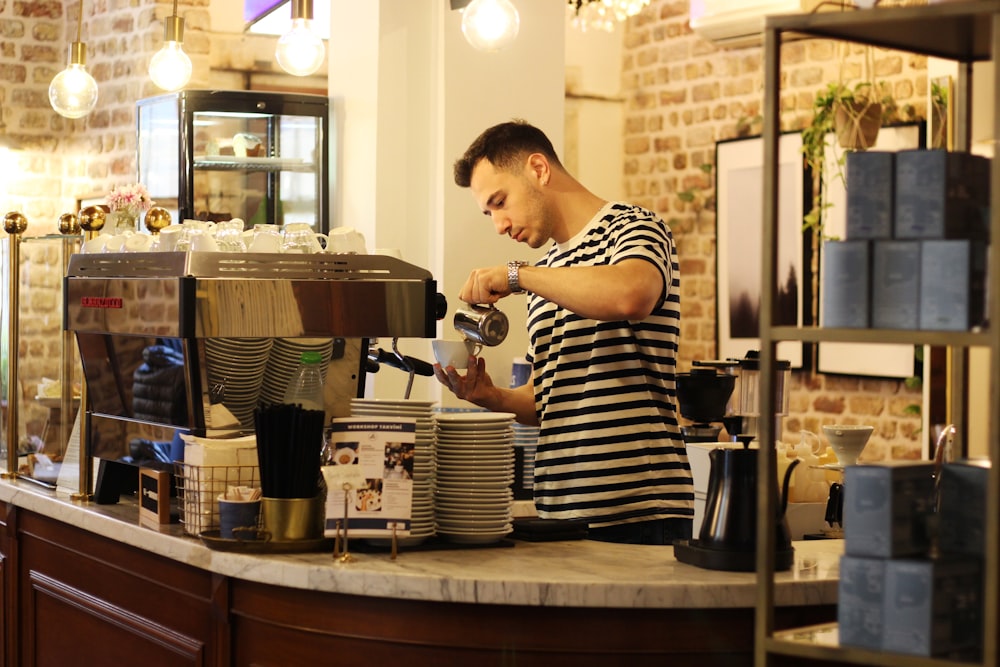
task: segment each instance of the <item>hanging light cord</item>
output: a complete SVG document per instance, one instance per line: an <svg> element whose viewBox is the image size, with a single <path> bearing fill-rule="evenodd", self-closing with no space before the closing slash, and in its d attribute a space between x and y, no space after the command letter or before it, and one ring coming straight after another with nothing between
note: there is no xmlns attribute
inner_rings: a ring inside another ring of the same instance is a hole
<svg viewBox="0 0 1000 667"><path fill-rule="evenodd" d="M173 0L173 15L177 17L178 7L178 0Z"/></svg>
<svg viewBox="0 0 1000 667"><path fill-rule="evenodd" d="M83 4L83 0L81 0L79 7L78 16L78 20L76 41L81 43L82 39L82 24Z"/></svg>

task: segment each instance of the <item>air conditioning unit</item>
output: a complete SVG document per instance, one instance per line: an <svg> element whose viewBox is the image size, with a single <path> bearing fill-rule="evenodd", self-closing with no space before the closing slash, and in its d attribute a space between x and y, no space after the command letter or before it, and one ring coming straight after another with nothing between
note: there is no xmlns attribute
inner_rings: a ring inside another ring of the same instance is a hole
<svg viewBox="0 0 1000 667"><path fill-rule="evenodd" d="M812 12L821 4L822 0L690 0L690 24L695 33L725 48L736 48L761 44L765 16L777 14L800 13Z"/></svg>

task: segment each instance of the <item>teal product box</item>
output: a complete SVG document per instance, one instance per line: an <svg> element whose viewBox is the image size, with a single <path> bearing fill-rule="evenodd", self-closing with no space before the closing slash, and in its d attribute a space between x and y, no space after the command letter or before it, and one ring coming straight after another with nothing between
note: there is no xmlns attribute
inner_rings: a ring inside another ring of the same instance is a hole
<svg viewBox="0 0 1000 667"><path fill-rule="evenodd" d="M988 240L989 175L991 162L986 158L962 152L952 152L940 149L929 150L920 149L899 151L896 155L895 206L893 237L899 239L971 239Z"/></svg>
<svg viewBox="0 0 1000 667"><path fill-rule="evenodd" d="M838 627L839 641L842 646L849 646L880 650L882 646L884 593L885 559L860 557L845 555L840 560L838 591Z"/></svg>
<svg viewBox="0 0 1000 667"><path fill-rule="evenodd" d="M884 151L851 151L846 154L845 167L846 197L846 225L845 238L849 240L868 239L892 239L894 217L895 153Z"/></svg>
<svg viewBox="0 0 1000 667"><path fill-rule="evenodd" d="M938 544L940 552L946 554L960 554L985 557L985 525L987 501L987 480L991 464L987 459L968 459L944 464L942 468L939 487L939 511Z"/></svg>
<svg viewBox="0 0 1000 667"><path fill-rule="evenodd" d="M873 243L871 314L871 323L874 328L916 330L919 325L920 273L920 258L921 246L919 241L880 240Z"/></svg>
<svg viewBox="0 0 1000 667"><path fill-rule="evenodd" d="M870 272L871 242L864 240L848 240L846 241L826 241L823 245L821 263L821 322L824 327L867 328L870 324Z"/></svg>
<svg viewBox="0 0 1000 667"><path fill-rule="evenodd" d="M967 331L984 323L986 310L987 276L987 245L981 241L963 240L926 240L921 242L920 263L920 278L919 329L927 330Z"/></svg>
<svg viewBox="0 0 1000 667"><path fill-rule="evenodd" d="M885 566L884 601L882 620L882 649L887 652L961 660L978 659L982 649L983 605L983 584L982 561L977 558L949 558L887 560Z"/></svg>
<svg viewBox="0 0 1000 667"><path fill-rule="evenodd" d="M931 545L929 521L934 509L934 464L920 461L888 461L879 463L846 466L844 473L844 514L845 553L854 556L889 558L927 555Z"/></svg>

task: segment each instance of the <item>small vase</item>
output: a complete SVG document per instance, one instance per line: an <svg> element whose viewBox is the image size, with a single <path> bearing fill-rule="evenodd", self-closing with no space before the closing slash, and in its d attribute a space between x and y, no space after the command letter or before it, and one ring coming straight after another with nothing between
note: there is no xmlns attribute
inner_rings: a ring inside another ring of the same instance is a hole
<svg viewBox="0 0 1000 667"><path fill-rule="evenodd" d="M138 229L138 215L125 211L114 211L111 217L111 230L116 236L128 232L136 232Z"/></svg>

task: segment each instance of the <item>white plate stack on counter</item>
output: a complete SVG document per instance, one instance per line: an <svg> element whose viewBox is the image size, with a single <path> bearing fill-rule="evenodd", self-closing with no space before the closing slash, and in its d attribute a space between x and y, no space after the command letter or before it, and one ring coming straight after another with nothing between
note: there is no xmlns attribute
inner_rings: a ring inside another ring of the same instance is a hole
<svg viewBox="0 0 1000 667"><path fill-rule="evenodd" d="M437 430L437 478L434 496L437 534L448 541L465 544L487 544L499 541L511 532L512 483L514 478L514 415L510 413L478 412L437 413Z"/></svg>
<svg viewBox="0 0 1000 667"><path fill-rule="evenodd" d="M434 402L405 399L396 400L355 398L351 400L351 417L386 417L412 419L416 421L413 457L413 484L410 535L397 538L397 544L405 548L421 544L435 533L433 488L435 469L436 426L433 411ZM388 546L392 540L373 538L365 540L377 546Z"/></svg>

